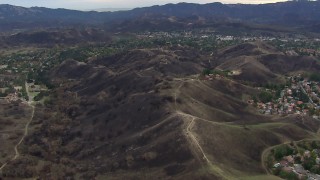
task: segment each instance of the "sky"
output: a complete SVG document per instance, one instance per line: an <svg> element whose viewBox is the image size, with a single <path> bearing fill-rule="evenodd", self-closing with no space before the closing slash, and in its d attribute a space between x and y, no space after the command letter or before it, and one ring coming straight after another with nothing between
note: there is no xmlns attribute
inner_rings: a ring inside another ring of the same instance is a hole
<svg viewBox="0 0 320 180"><path fill-rule="evenodd" d="M156 0L99 0L0 0L0 4L8 4L21 6L28 7L36 6L40 7L57 8L65 8L70 9L85 10L105 8L128 8L143 7L155 5L161 5L169 3L176 3L183 2L198 3L203 4L208 3L217 2L213 0ZM243 3L254 4L269 3L276 2L284 0L222 0L218 2L226 3Z"/></svg>

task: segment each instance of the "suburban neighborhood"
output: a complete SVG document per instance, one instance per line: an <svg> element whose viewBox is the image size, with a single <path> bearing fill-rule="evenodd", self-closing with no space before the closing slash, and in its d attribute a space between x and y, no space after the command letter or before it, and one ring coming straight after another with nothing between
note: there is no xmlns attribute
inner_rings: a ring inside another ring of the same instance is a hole
<svg viewBox="0 0 320 180"><path fill-rule="evenodd" d="M286 179L297 179L320 180L320 153L319 144L315 141L310 142L306 142L292 143L278 146L272 150L272 156L274 157L268 159L274 159L271 169L274 174Z"/></svg>
<svg viewBox="0 0 320 180"><path fill-rule="evenodd" d="M269 89L265 89L266 92L270 92L270 94L276 94L271 97L268 102L265 102L253 100L249 100L248 103L254 105L258 108L260 113L268 115L288 115L292 114L305 116L308 115L312 116L315 119L319 119L320 105L320 83L316 81L308 80L302 78L300 74L296 76L288 77L289 83L283 89L279 90L278 96L276 91Z"/></svg>

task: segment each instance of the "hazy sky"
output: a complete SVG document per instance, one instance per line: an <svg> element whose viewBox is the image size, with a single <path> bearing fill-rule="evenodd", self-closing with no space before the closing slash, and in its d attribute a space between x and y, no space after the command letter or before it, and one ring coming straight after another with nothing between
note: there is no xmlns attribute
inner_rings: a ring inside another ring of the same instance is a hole
<svg viewBox="0 0 320 180"><path fill-rule="evenodd" d="M107 8L130 8L147 6L156 5L160 5L170 3L186 2L199 3L203 4L206 3L216 2L217 1L203 0L156 0L158 1L152 0L0 0L0 4L9 4L23 6L28 7L35 6L55 8L81 9L84 10L88 9ZM243 0L245 1L237 0L222 0L219 2L226 3L249 3L254 4L275 2L280 1L284 0Z"/></svg>

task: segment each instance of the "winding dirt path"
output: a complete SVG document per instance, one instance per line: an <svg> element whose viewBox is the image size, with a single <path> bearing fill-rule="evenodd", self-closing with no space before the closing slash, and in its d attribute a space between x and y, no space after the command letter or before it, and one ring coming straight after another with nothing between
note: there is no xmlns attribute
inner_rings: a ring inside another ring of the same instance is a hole
<svg viewBox="0 0 320 180"><path fill-rule="evenodd" d="M210 175L211 173L216 176L217 176L221 179L226 179L230 180L235 178L229 176L219 167L211 162L208 157L198 140L195 134L192 130L197 120L203 121L205 122L216 123L210 121L199 118L183 112L178 109L178 105L177 101L178 95L180 92L181 87L183 86L185 82L189 80L190 79L179 79L179 81L181 81L180 85L177 87L174 93L174 107L176 111L177 115L181 116L187 125L186 126L185 133L184 133L188 140L190 144L190 148L197 154L196 156L200 157L204 161L208 168Z"/></svg>
<svg viewBox="0 0 320 180"><path fill-rule="evenodd" d="M16 159L20 156L20 154L18 150L18 148L24 140L26 136L27 136L29 131L28 131L30 123L32 122L34 116L35 108L33 105L29 105L32 107L32 114L30 118L30 119L26 125L24 130L24 134L18 143L19 144L16 144L14 148L15 152L15 156L14 157L11 161L15 160Z"/></svg>
<svg viewBox="0 0 320 180"><path fill-rule="evenodd" d="M182 81L178 88L176 90L174 94L174 98L175 108L176 112L178 110L177 107L177 96L179 95L177 95L181 88L184 84L184 81Z"/></svg>
<svg viewBox="0 0 320 180"><path fill-rule="evenodd" d="M192 140L192 144L196 146L200 151L203 159L204 160L210 165L212 165L211 161L208 159L202 147L192 131L192 129L195 123L195 119L197 118L192 118L192 119L189 123L186 129L186 133L190 140ZM185 116L181 113L178 113L183 116Z"/></svg>
<svg viewBox="0 0 320 180"><path fill-rule="evenodd" d="M15 155L12 159L5 163L0 167L0 171L2 174L2 169L7 166L8 163L17 159L18 157L19 159L20 154L18 150L18 148L22 143L24 140L27 135L28 137L29 130L29 126L32 121L34 117L35 110L35 106L31 104L33 103L33 98L30 94L29 89L27 83L25 83L26 91L29 98L28 103L28 104L32 109L31 116L24 129L24 134L21 138L19 142L15 145L14 149L15 153Z"/></svg>
<svg viewBox="0 0 320 180"><path fill-rule="evenodd" d="M15 153L15 155L12 159L5 163L0 167L0 173L4 167L6 167L7 164L12 161L16 160L20 155L19 150L18 152L18 148L24 140L26 136L27 136L29 131L28 131L30 123L32 122L34 116L35 108L33 105L29 105L32 107L32 113L30 119L26 125L24 129L24 134L21 138L19 142L15 145L14 149Z"/></svg>

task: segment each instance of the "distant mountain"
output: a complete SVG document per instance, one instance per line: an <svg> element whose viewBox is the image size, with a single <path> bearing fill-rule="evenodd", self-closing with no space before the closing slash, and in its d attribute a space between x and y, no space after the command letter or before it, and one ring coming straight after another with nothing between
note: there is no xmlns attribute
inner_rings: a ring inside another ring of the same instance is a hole
<svg viewBox="0 0 320 180"><path fill-rule="evenodd" d="M90 12L62 9L51 9L38 7L26 8L8 5L0 5L0 30L7 30L23 28L38 27L48 27L84 25L103 25L109 27L120 24L127 21L145 19L149 22L152 20L156 20L160 17L172 17L180 19L193 19L196 17L206 21L216 21L243 22L261 24L269 24L298 27L303 27L307 26L314 31L318 30L313 26L320 24L320 1L315 1L299 2L292 1L288 2L281 2L277 3L253 5L249 4L224 4L220 3L198 4L187 3L171 4L141 8L137 8L129 11L105 12L88 11Z"/></svg>
<svg viewBox="0 0 320 180"><path fill-rule="evenodd" d="M128 11L133 9L131 8L100 8L96 9L92 9L88 11L106 12L110 12L123 11Z"/></svg>
<svg viewBox="0 0 320 180"><path fill-rule="evenodd" d="M0 36L0 47L2 48L7 46L11 46L32 45L45 46L52 47L53 45L60 44L68 45L86 42L86 43L91 42L107 42L112 39L106 32L100 29L89 28L79 29L74 28L72 29L40 30L36 31L15 33L9 36Z"/></svg>
<svg viewBox="0 0 320 180"><path fill-rule="evenodd" d="M84 24L82 23L91 24L95 24L103 22L102 18L101 13L95 12L85 12L73 10L59 9L53 9L37 7L27 8L15 6L7 5L0 5L0 30L25 29L44 27L58 27L75 25Z"/></svg>

